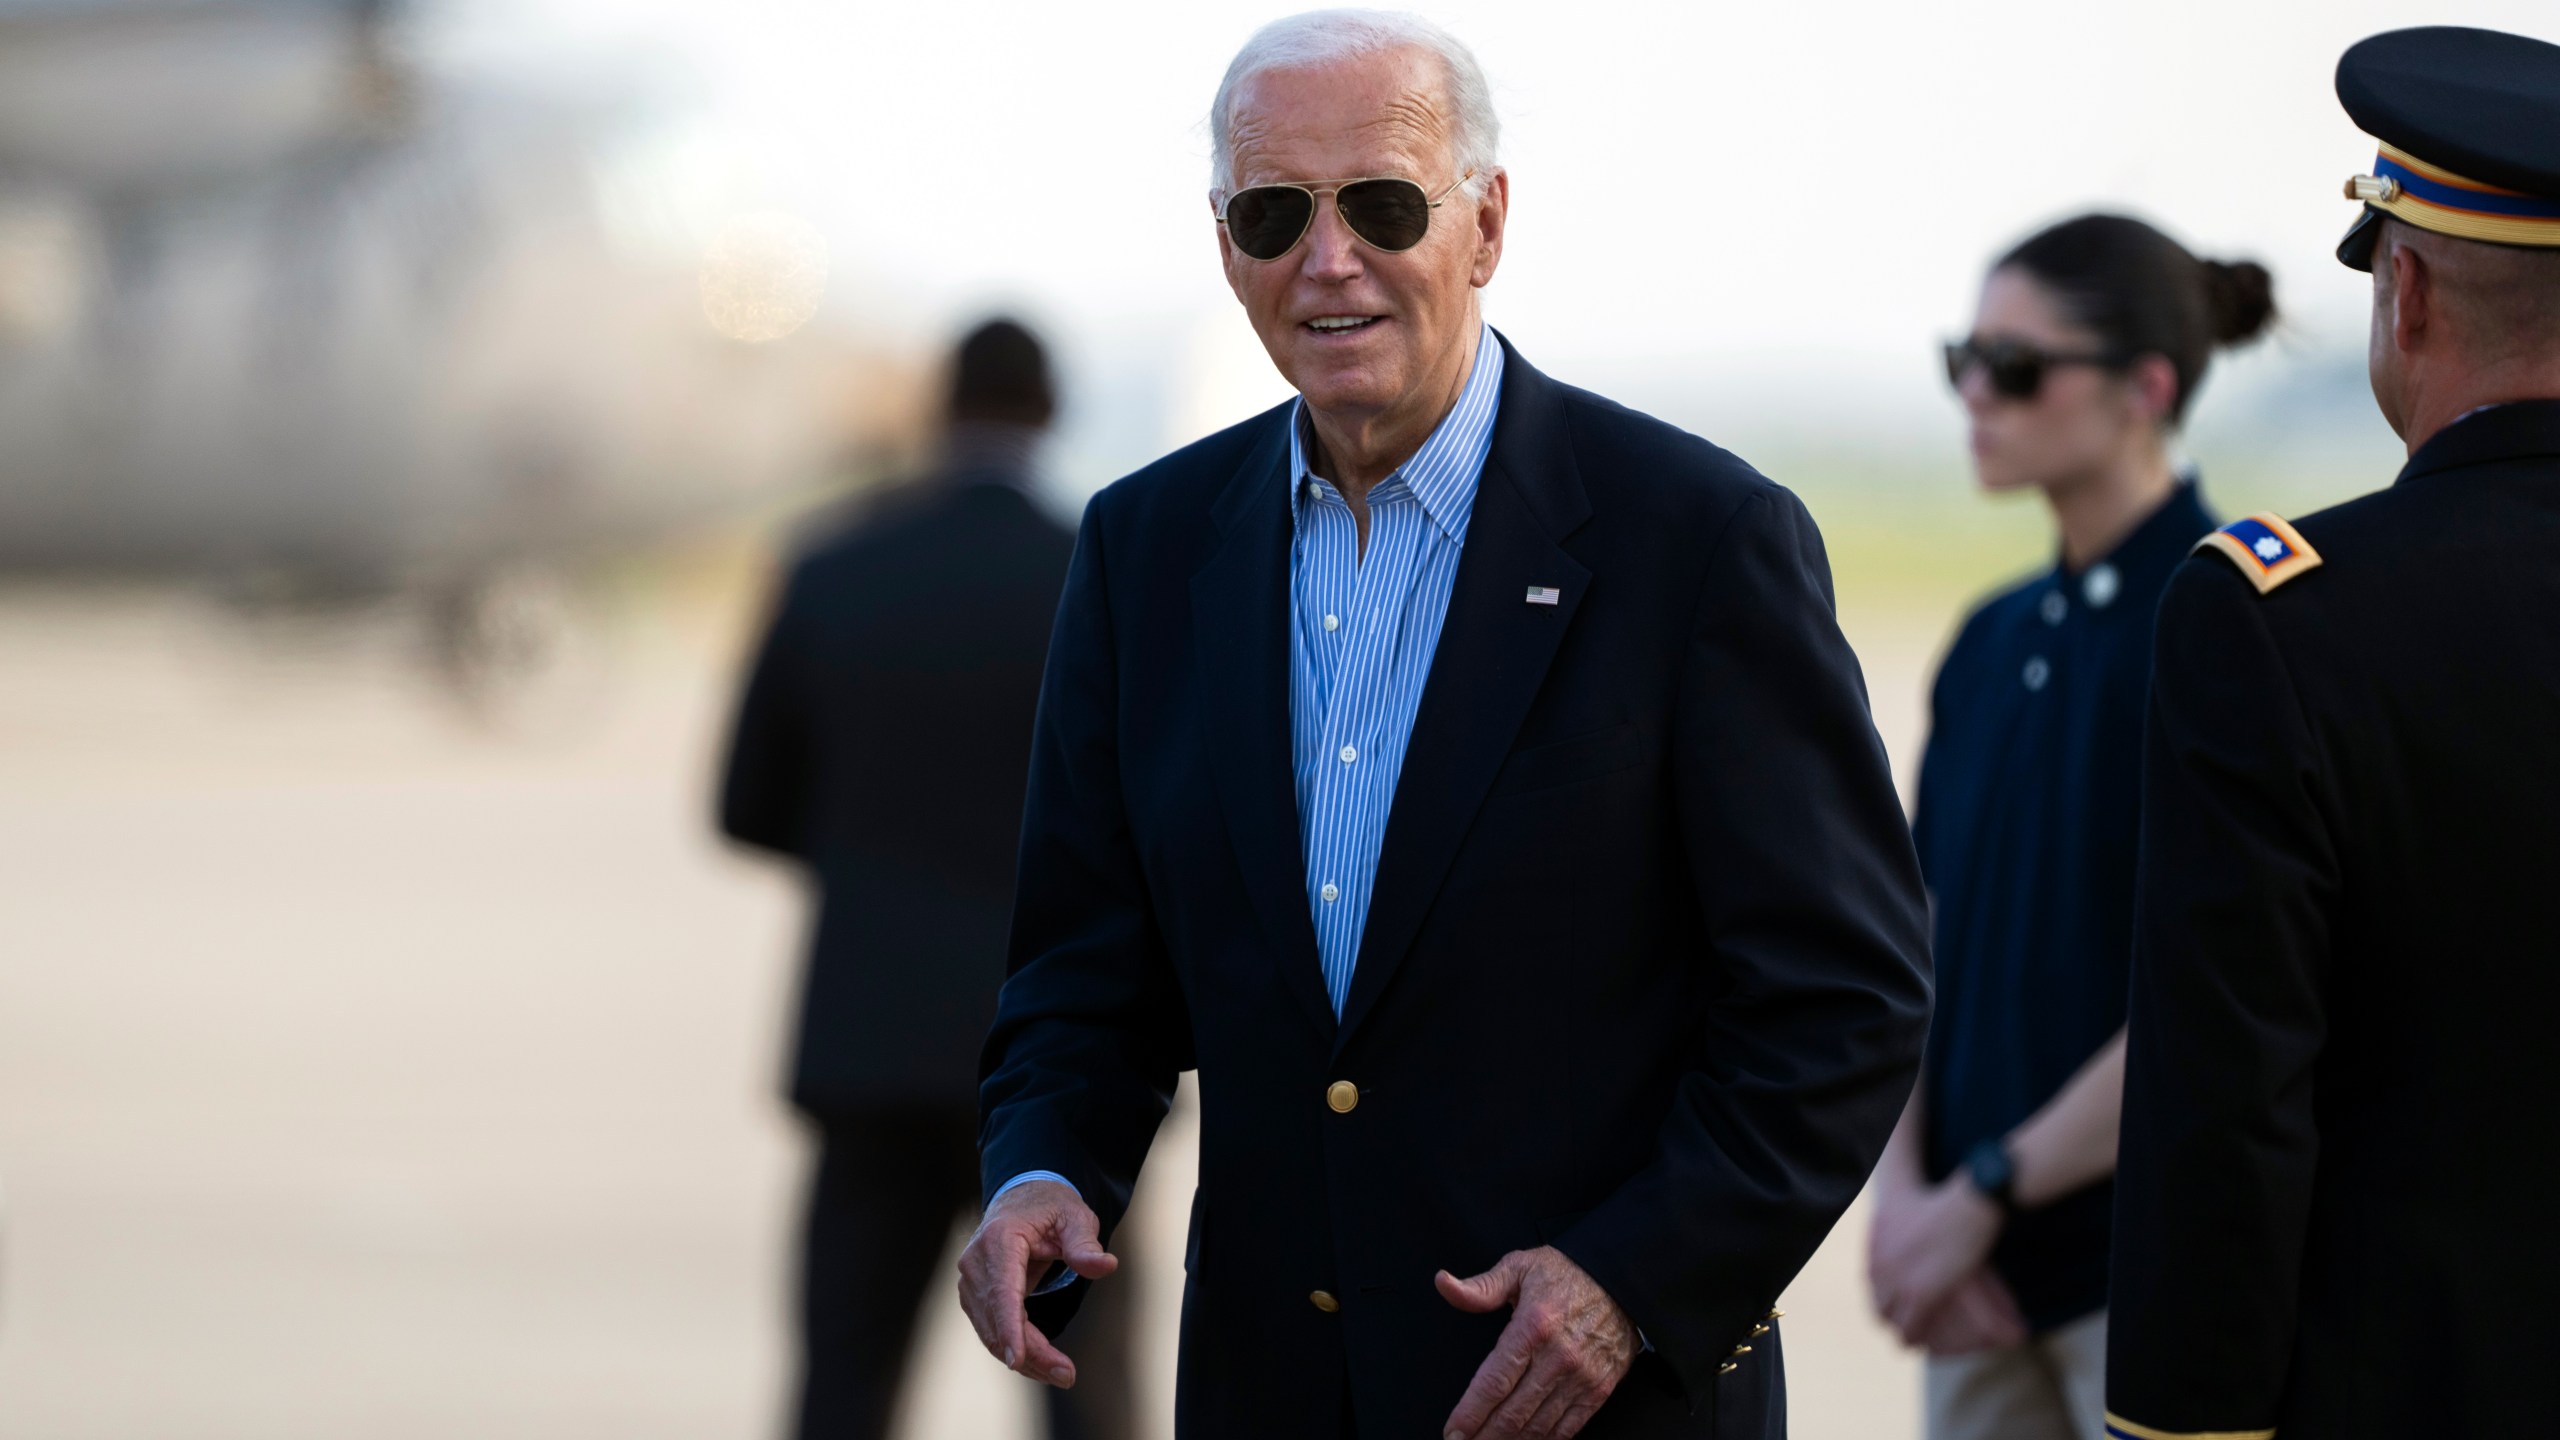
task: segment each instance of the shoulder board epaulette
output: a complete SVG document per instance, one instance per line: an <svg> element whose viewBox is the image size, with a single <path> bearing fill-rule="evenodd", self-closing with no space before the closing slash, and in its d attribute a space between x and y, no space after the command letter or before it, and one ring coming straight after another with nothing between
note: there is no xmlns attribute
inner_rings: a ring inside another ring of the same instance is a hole
<svg viewBox="0 0 2560 1440"><path fill-rule="evenodd" d="M2170 1431L2136 1423L2109 1411L2105 1415L2106 1434L2113 1440L2272 1440L2277 1432L2272 1429L2240 1431L2229 1430L2204 1432Z"/></svg>
<svg viewBox="0 0 2560 1440"><path fill-rule="evenodd" d="M2234 521L2198 541L2195 550L2215 549L2231 559L2262 595L2322 564L2322 558L2284 518L2271 513L2259 513Z"/></svg>

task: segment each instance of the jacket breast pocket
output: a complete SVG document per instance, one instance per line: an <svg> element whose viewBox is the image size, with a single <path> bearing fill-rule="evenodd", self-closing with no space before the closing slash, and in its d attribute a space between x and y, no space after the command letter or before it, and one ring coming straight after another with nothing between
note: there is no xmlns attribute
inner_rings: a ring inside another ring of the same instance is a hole
<svg viewBox="0 0 2560 1440"><path fill-rule="evenodd" d="M1497 797L1559 787L1630 769L1642 764L1645 758L1644 735L1631 719L1606 728L1512 752L1506 760L1489 793Z"/></svg>

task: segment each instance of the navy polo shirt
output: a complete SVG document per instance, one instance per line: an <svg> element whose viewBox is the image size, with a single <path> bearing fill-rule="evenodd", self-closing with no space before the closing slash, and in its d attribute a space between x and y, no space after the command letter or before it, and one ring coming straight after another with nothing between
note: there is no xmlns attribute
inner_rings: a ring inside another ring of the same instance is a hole
<svg viewBox="0 0 2560 1440"><path fill-rule="evenodd" d="M1936 1002L1924 1073L1925 1162L1932 1180L1948 1175L1980 1140L2007 1134L2053 1097L2126 1021L2144 731L2155 612L2174 568L2214 523L2190 480L2105 557L2076 574L2058 566L1990 599L1968 618L1937 673L1914 832L1935 909ZM2011 1221L1991 1258L2035 1331L2047 1330L2105 1306L2112 1184L2101 1183Z"/></svg>

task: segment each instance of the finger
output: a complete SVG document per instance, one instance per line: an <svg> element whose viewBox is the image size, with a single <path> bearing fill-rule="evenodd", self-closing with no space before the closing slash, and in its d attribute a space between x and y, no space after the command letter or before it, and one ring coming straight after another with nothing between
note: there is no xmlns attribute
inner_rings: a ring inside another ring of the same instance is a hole
<svg viewBox="0 0 2560 1440"><path fill-rule="evenodd" d="M982 1344L990 1353L1002 1358L1002 1338L998 1324L994 1277L1002 1267L990 1260L990 1253L997 1241L983 1232L972 1237L961 1258L958 1268L958 1289L961 1306Z"/></svg>
<svg viewBox="0 0 2560 1440"><path fill-rule="evenodd" d="M1999 1344L1998 1315L1978 1286L1968 1284L1951 1297L1942 1308L1942 1321L1930 1329L1939 1332L1939 1347L1949 1353L1969 1353L1994 1348Z"/></svg>
<svg viewBox="0 0 2560 1440"><path fill-rule="evenodd" d="M997 1334L989 1319L983 1299L985 1288L983 1276L973 1270L972 1259L977 1249L973 1242L971 1249L964 1253L959 1269L957 1288L960 1305L982 1346L992 1354L998 1353L1000 1346Z"/></svg>
<svg viewBox="0 0 2560 1440"><path fill-rule="evenodd" d="M1435 1273L1435 1286L1450 1305L1470 1313L1490 1313L1516 1302L1520 1280L1520 1269L1510 1255L1479 1276L1461 1279L1444 1269Z"/></svg>
<svg viewBox="0 0 2560 1440"><path fill-rule="evenodd" d="M1979 1340L1969 1318L1958 1304L1952 1303L1929 1315L1906 1339L1907 1343L1932 1355L1953 1355L1967 1353L1979 1347Z"/></svg>
<svg viewBox="0 0 2560 1440"><path fill-rule="evenodd" d="M990 1265L982 1296L988 1319L995 1332L995 1344L989 1347L1010 1368L1019 1369L1024 1352L1024 1331L1029 1328L1023 1302L1028 1289L1024 1278L1030 1246L1029 1238L1020 1228L1008 1225L991 1238L996 1254Z"/></svg>
<svg viewBox="0 0 2560 1440"><path fill-rule="evenodd" d="M1930 1311L1929 1307L1921 1307L1907 1291L1896 1295L1885 1317L1890 1325L1907 1339L1918 1330Z"/></svg>
<svg viewBox="0 0 2560 1440"><path fill-rule="evenodd" d="M2023 1331L2025 1324L2023 1315L2017 1304L2013 1293L1997 1273L1986 1267L1979 1275L1978 1286L1987 1304L2002 1318L2006 1325Z"/></svg>
<svg viewBox="0 0 2560 1440"><path fill-rule="evenodd" d="M2008 1348L2021 1344L2028 1337L2024 1321L2017 1313L2012 1302L1986 1286L1971 1288L1966 1300L1971 1321L1985 1348Z"/></svg>
<svg viewBox="0 0 2560 1440"><path fill-rule="evenodd" d="M1573 1351L1559 1349L1548 1352L1553 1363L1533 1364L1531 1374L1514 1393L1514 1401L1541 1384L1542 1372L1547 1372L1545 1386L1536 1406L1519 1424L1520 1434L1545 1440L1557 1433L1557 1427L1569 1410L1586 1399L1596 1384ZM1497 1431L1504 1417L1498 1410L1494 1421Z"/></svg>
<svg viewBox="0 0 2560 1440"><path fill-rule="evenodd" d="M1917 1345L1924 1343L1921 1339L1950 1318L1960 1318L1960 1308L1949 1298L1922 1304L1916 1297L1906 1295L1899 1298L1893 1322L1906 1344Z"/></svg>
<svg viewBox="0 0 2560 1440"><path fill-rule="evenodd" d="M1534 1352L1529 1366L1510 1392L1495 1409L1480 1433L1479 1440L1512 1440L1516 1437L1540 1436L1546 1433L1533 1425L1533 1418L1566 1377L1570 1361L1568 1355L1550 1339Z"/></svg>
<svg viewBox="0 0 2560 1440"><path fill-rule="evenodd" d="M1072 1388L1077 1378L1077 1372L1071 1359L1056 1347L1045 1333L1026 1319L1021 1327L1024 1344L1021 1362L1013 1367L1018 1373L1034 1380L1063 1389Z"/></svg>
<svg viewBox="0 0 2560 1440"><path fill-rule="evenodd" d="M1529 1342L1517 1319L1504 1330L1494 1349L1480 1367L1443 1428L1450 1440L1472 1440L1525 1374L1529 1365Z"/></svg>
<svg viewBox="0 0 2560 1440"><path fill-rule="evenodd" d="M1035 1271L1043 1272L1054 1259L1054 1245L1042 1243L1045 1238L1030 1226L1009 1222L993 1238L1003 1259L990 1266L992 1289L986 1304L998 1333L1000 1348L992 1347L1009 1368L1026 1377L1062 1388L1071 1388L1077 1376L1073 1364L1028 1317L1026 1307Z"/></svg>
<svg viewBox="0 0 2560 1440"><path fill-rule="evenodd" d="M1960 1287L1963 1277L1924 1274L1905 1286L1903 1294L1904 1303L1913 1311L1926 1311L1935 1309Z"/></svg>
<svg viewBox="0 0 2560 1440"><path fill-rule="evenodd" d="M1062 1227L1061 1258L1080 1275L1089 1278L1109 1276L1118 1266L1118 1260L1106 1251L1099 1236L1098 1217L1087 1207L1076 1205L1065 1217Z"/></svg>
<svg viewBox="0 0 2560 1440"><path fill-rule="evenodd" d="M1553 1433L1557 1440L1570 1440L1584 1429L1608 1397L1604 1394L1583 1399L1567 1410L1557 1424Z"/></svg>

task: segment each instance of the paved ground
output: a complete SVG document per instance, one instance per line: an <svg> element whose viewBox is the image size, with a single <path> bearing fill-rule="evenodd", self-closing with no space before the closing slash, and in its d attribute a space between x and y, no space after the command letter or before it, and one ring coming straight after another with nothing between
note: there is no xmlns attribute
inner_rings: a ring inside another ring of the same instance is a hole
<svg viewBox="0 0 2560 1440"><path fill-rule="evenodd" d="M455 720L402 658L391 621L247 630L178 593L150 589L0 592L0 1440L503 1440L772 1435L784 1376L782 1280L799 1145L769 1096L798 920L789 882L723 852L704 835L706 767L750 590L734 564L697 562L622 588L612 684L584 722L540 740L493 738ZM1797 1435L1910 1436L1915 1373L1864 1317L1854 1214L1786 1301ZM1022 1433L1023 1388L972 1350L955 1310L937 1305L909 1440L980 1440ZM1179 1121L1148 1176L1151 1353L1167 1360L1189 1152ZM1920 676L1941 615L1858 626L1886 733L1908 752Z"/></svg>

